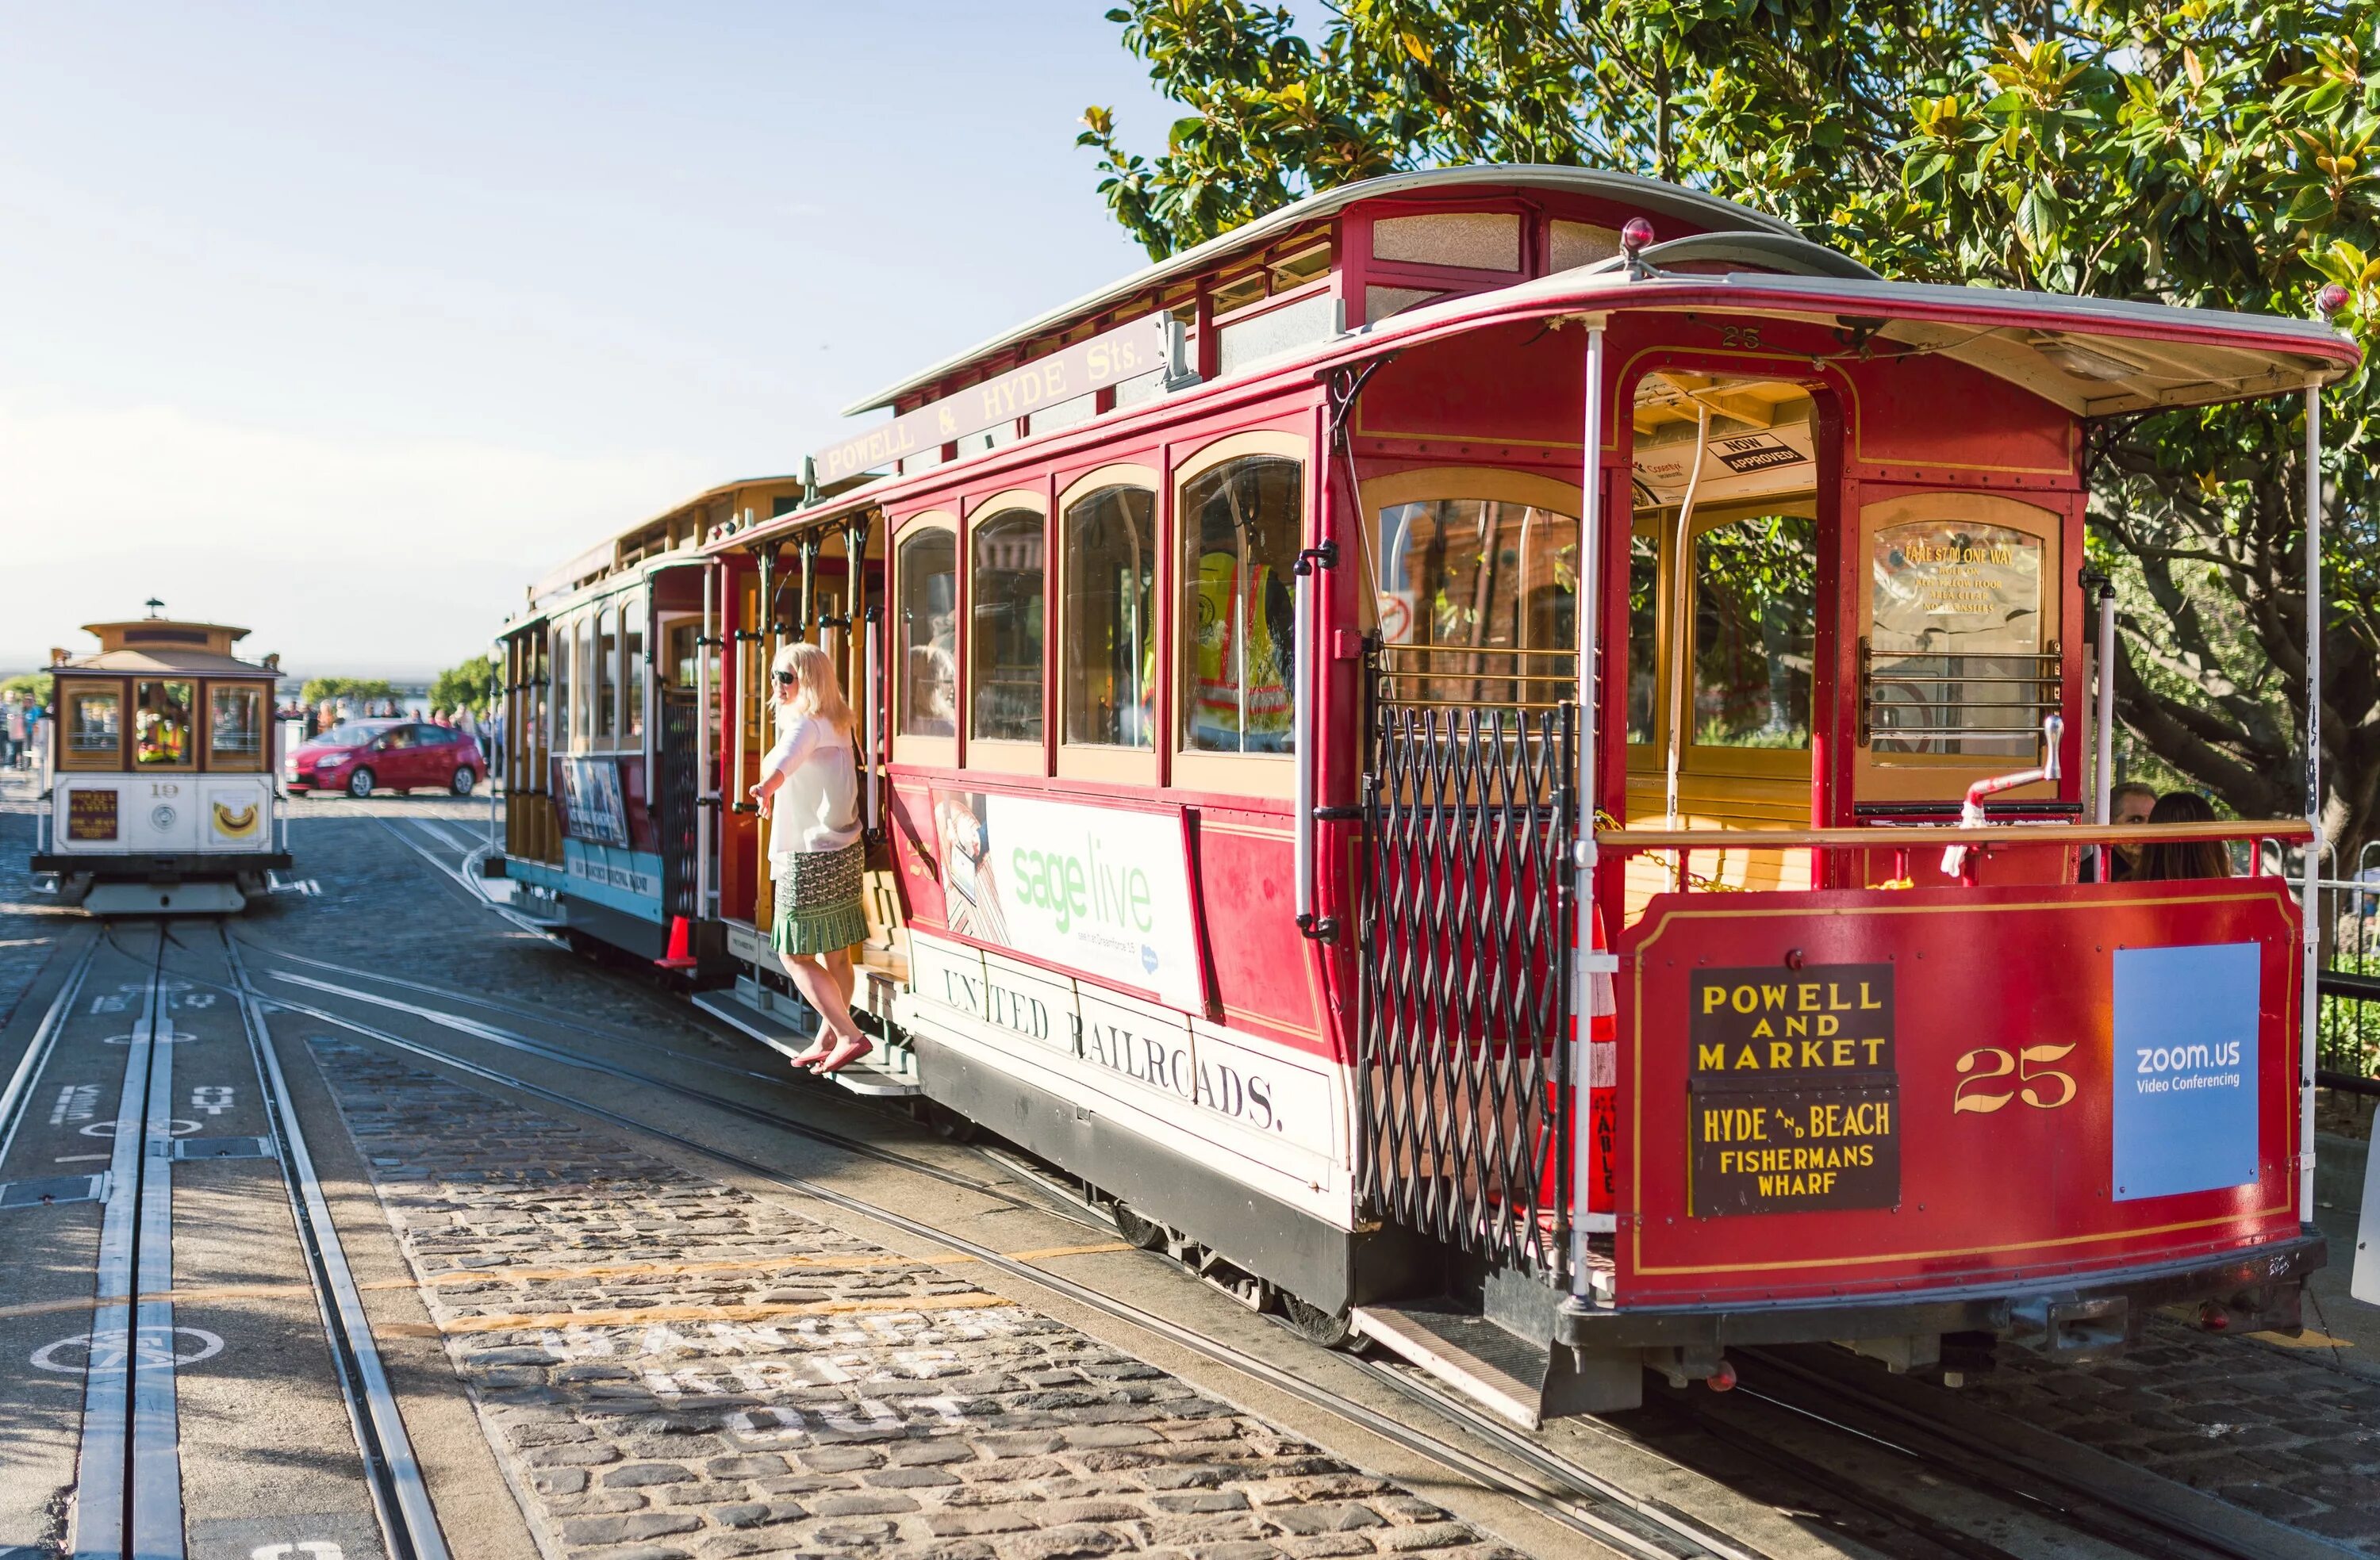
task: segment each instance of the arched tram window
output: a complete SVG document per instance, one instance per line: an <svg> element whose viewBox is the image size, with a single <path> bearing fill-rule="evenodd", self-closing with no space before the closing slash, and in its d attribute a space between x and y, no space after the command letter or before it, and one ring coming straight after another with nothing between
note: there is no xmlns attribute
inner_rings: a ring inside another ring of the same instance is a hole
<svg viewBox="0 0 2380 1560"><path fill-rule="evenodd" d="M1184 746L1196 753L1286 754L1294 750L1292 711L1294 629L1293 563L1301 543L1303 465L1295 459L1266 453L1234 458L1191 478L1182 490L1181 522L1184 557L1185 699Z"/></svg>
<svg viewBox="0 0 2380 1560"><path fill-rule="evenodd" d="M1396 681L1398 700L1429 706L1551 707L1569 695L1576 676L1568 660L1577 644L1578 521L1572 514L1524 502L1463 497L1386 504L1378 514L1379 571L1378 621L1390 671L1412 673Z"/></svg>
<svg viewBox="0 0 2380 1560"><path fill-rule="evenodd" d="M1045 543L1043 516L1031 510L1009 509L970 526L970 735L978 740L1039 744L1043 735L1043 677Z"/></svg>
<svg viewBox="0 0 2380 1560"><path fill-rule="evenodd" d="M956 545L954 533L943 526L929 526L911 532L899 542L896 560L897 626L898 730L901 735L947 739L955 735L956 696Z"/></svg>
<svg viewBox="0 0 2380 1560"><path fill-rule="evenodd" d="M1100 488L1068 505L1064 513L1063 611L1064 739L1065 743L1148 750L1154 745L1151 727L1156 642L1154 629L1156 565L1155 494L1148 489L1119 485Z"/></svg>

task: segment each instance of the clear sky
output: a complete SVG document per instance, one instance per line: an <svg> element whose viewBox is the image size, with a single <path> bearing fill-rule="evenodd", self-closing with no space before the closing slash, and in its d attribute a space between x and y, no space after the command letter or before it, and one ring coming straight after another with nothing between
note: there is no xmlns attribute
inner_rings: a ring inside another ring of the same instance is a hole
<svg viewBox="0 0 2380 1560"><path fill-rule="evenodd" d="M482 649L528 582L567 555L718 480L795 468L853 398L1143 263L1095 196L1094 158L1072 144L1086 103L1114 104L1135 145L1156 147L1170 118L1096 0L923 1L898 7L785 4L430 4L8 5L0 91L0 670L38 664L51 645L90 647L77 627L164 598L171 613L244 624L293 671L420 675Z"/></svg>

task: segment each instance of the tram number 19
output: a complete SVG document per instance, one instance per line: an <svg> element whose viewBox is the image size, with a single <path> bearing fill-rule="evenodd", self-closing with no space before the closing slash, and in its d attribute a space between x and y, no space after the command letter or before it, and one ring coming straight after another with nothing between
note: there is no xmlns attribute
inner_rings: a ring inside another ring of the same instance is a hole
<svg viewBox="0 0 2380 1560"><path fill-rule="evenodd" d="M2075 1049L2075 1045L2029 1046L2015 1054L2000 1048L1981 1048L1961 1056L1955 1066L1962 1078L1954 1090L1953 1111L1986 1114L1998 1111L2016 1098L2035 1108L2055 1109L2070 1104L2078 1093L2072 1075L2048 1067ZM2018 1087L1997 1089L1988 1086L2003 1079L2013 1079Z"/></svg>

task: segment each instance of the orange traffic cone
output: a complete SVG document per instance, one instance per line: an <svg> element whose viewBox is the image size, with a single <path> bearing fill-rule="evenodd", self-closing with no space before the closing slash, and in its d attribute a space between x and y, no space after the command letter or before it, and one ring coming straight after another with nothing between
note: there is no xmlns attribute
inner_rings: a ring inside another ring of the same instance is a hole
<svg viewBox="0 0 2380 1560"><path fill-rule="evenodd" d="M659 967L666 969L694 969L699 962L689 951L689 929L687 918L677 914L673 919L667 954L653 962Z"/></svg>

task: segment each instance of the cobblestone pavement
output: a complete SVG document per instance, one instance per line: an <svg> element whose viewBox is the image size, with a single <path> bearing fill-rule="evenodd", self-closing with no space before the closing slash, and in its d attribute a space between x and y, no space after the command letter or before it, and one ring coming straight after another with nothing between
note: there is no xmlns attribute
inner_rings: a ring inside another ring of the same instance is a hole
<svg viewBox="0 0 2380 1560"><path fill-rule="evenodd" d="M903 1560L1047 1560L1130 1553L1206 1560L1421 1554L1448 1560L1506 1560L1513 1553L1426 1501L1355 1470L1145 1364L937 1266L900 1256L588 1130L482 1095L368 1047L321 1037L311 1043L461 1374L527 1510L556 1552L621 1559L862 1554Z"/></svg>
<svg viewBox="0 0 2380 1560"><path fill-rule="evenodd" d="M2114 1362L2088 1367L2049 1365L2020 1349L2002 1348L1998 1372L1962 1389L1974 1400L2044 1429L2291 1525L2380 1555L2380 1385L2335 1367L2320 1350L2285 1350L2245 1339L2216 1337L2161 1315L2151 1318L2142 1343Z"/></svg>

